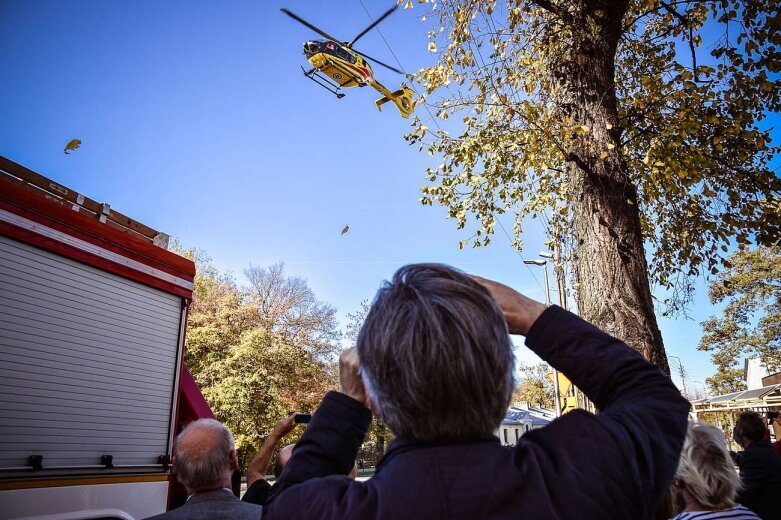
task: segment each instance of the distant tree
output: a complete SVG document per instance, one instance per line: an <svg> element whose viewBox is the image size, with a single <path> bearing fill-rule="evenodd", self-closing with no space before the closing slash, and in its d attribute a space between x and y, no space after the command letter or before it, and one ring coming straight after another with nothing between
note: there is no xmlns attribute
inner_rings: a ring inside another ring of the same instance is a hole
<svg viewBox="0 0 781 520"><path fill-rule="evenodd" d="M216 362L213 371L221 375L215 383L204 388L204 394L215 414L234 432L237 450L242 467L246 466L262 444L277 421L295 411L313 412L325 393L336 386L325 363L316 359L302 348L254 327L243 333L238 344L231 346L227 357ZM296 436L288 437L288 442L295 442Z"/></svg>
<svg viewBox="0 0 781 520"><path fill-rule="evenodd" d="M366 299L361 301L359 309L352 313L347 313L347 318L348 322L343 336L354 345L357 340L358 335L368 313L371 308L371 303Z"/></svg>
<svg viewBox="0 0 781 520"><path fill-rule="evenodd" d="M488 245L500 214L515 213L515 245L521 248L522 218L532 216L547 221L551 240L562 241L571 253L579 314L608 332L623 339L669 374L666 356L654 312L651 282L668 290L667 310L679 310L691 299L691 276L717 272L731 241L746 244L752 237L769 244L781 234L781 182L768 165L778 148L761 120L781 107L778 2L763 0L668 1L660 0L440 0L425 15L433 21L428 49L438 53L438 62L415 75L426 91L407 139L441 160L439 166L427 169L422 204L442 204L461 229L473 220L475 232L460 244Z"/></svg>
<svg viewBox="0 0 781 520"><path fill-rule="evenodd" d="M253 266L243 271L250 284L245 292L246 303L251 307L256 326L264 329L270 334L295 344L322 359L327 359L338 350L340 336L334 307L319 301L302 278L284 276L284 264L278 263L265 268Z"/></svg>
<svg viewBox="0 0 781 520"><path fill-rule="evenodd" d="M227 356L230 346L237 343L243 331L249 327L247 311L241 290L229 274L219 272L212 264L211 259L206 252L192 248L186 248L174 238L170 249L196 262L196 273L193 290L193 299L188 310L188 328L186 336L185 362L198 383L203 386L211 383L220 376L213 369L215 363Z"/></svg>
<svg viewBox="0 0 781 520"><path fill-rule="evenodd" d="M723 393L745 389L740 364L744 357L758 356L772 371L781 369L781 247L743 248L730 257L730 267L715 277L709 287L709 297L712 304L727 304L721 316L714 316L702 323L703 335L698 349L712 353L712 359L717 368L717 374L707 380L714 392Z"/></svg>
<svg viewBox="0 0 781 520"><path fill-rule="evenodd" d="M555 405L554 398L554 390L553 381L547 376L551 371L550 367L544 363L532 365L524 363L520 363L518 368L519 374L519 384L513 394L512 399L513 402L521 402L525 401L535 406L543 407L552 409Z"/></svg>
<svg viewBox="0 0 781 520"><path fill-rule="evenodd" d="M285 275L281 263L268 268L252 267L246 271L250 286L240 288L231 276L216 269L205 253L175 245L175 250L195 261L197 272L194 283L193 300L189 309L185 356L185 362L216 416L233 431L241 464L246 466L278 420L296 411L313 411L325 393L339 385L333 354L338 348L339 333L333 307L319 301L303 280Z"/></svg>
<svg viewBox="0 0 781 520"><path fill-rule="evenodd" d="M713 376L706 378L706 382L713 395L721 395L747 389L743 369L732 365L730 368L724 368L718 367L716 372ZM738 365L737 362L733 364Z"/></svg>

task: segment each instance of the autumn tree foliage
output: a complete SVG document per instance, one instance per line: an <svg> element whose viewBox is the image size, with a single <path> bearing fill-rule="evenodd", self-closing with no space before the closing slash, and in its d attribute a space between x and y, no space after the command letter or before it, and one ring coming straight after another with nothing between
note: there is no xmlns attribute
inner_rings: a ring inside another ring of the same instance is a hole
<svg viewBox="0 0 781 520"><path fill-rule="evenodd" d="M239 460L243 467L247 465L277 421L295 411L313 411L327 391L338 387L334 353L338 349L340 336L333 307L318 300L303 279L285 275L282 263L266 267L251 267L244 272L249 284L241 286L230 276L213 267L206 256L193 251L183 251L197 263L193 300L189 310L185 352L185 362L218 419L224 422L234 433ZM297 431L288 438L293 442Z"/></svg>
<svg viewBox="0 0 781 520"><path fill-rule="evenodd" d="M717 374L706 380L713 391L719 394L745 389L741 360L745 357L759 357L771 372L781 370L781 246L739 249L730 259L730 267L716 276L710 284L708 293L711 304L726 304L722 313L703 322L703 335L698 349L711 352L713 361L717 368Z"/></svg>
<svg viewBox="0 0 781 520"><path fill-rule="evenodd" d="M651 294L652 283L664 289L666 310L680 310L691 299L691 277L719 272L731 241L771 243L781 234L780 182L768 165L777 151L762 120L781 103L778 74L781 70L779 3L762 0L669 1L657 0L448 0L428 3L420 17L431 25L429 49L439 54L437 64L419 71L415 77L425 90L408 140L442 160L438 167L429 168L421 202L442 204L459 226L473 232L461 245L488 245L500 215L513 213L515 246L522 247L522 220L529 215L545 220L552 240L560 241L570 255L580 315L627 341L664 370L668 368Z"/></svg>
<svg viewBox="0 0 781 520"><path fill-rule="evenodd" d="M551 409L555 408L554 387L552 379L548 377L551 372L551 368L546 363L532 364L534 365L521 362L518 367L519 376L519 383L512 396L512 402L527 402L534 406L543 407Z"/></svg>

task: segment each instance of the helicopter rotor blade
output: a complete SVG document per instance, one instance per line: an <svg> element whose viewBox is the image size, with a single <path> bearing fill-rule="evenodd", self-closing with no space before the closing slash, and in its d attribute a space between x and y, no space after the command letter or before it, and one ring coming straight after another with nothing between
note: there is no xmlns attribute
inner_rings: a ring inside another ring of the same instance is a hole
<svg viewBox="0 0 781 520"><path fill-rule="evenodd" d="M343 43L341 42L324 31L313 25L285 8L281 8L280 10L287 15L300 23L310 29L327 39L332 41L340 45Z"/></svg>
<svg viewBox="0 0 781 520"><path fill-rule="evenodd" d="M365 54L365 53L356 50L355 48L351 50L359 54L365 58L374 62L377 64L382 66L390 70L402 75L406 74L403 71L398 69L383 62Z"/></svg>
<svg viewBox="0 0 781 520"><path fill-rule="evenodd" d="M375 27L396 10L399 6L398 4L394 4L391 8L373 22L366 28L356 36L348 43L345 45L348 47L352 47L358 40Z"/></svg>

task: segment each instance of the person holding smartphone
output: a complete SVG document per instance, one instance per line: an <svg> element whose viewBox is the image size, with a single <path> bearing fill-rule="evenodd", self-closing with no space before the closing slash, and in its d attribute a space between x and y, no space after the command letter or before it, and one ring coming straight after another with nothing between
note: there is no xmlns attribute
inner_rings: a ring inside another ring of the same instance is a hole
<svg viewBox="0 0 781 520"><path fill-rule="evenodd" d="M266 501L271 485L265 478L268 471L274 451L281 440L299 424L307 424L311 418L311 414L299 413L294 413L289 416L278 421L256 455L252 458L247 471L247 490L241 500L253 504L263 505ZM278 455L275 467L279 465L283 455L283 451L288 450L284 455L284 462L289 458L292 447L285 446Z"/></svg>

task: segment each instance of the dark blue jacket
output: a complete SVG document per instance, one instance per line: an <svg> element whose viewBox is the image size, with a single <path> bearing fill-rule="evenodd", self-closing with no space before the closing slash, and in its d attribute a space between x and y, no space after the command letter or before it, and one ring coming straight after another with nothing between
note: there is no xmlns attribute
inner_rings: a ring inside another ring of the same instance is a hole
<svg viewBox="0 0 781 520"><path fill-rule="evenodd" d="M375 476L366 482L353 482L343 475L348 474L371 420L369 409L343 394L329 392L315 414L269 498L263 517L267 520L295 518L330 519L498 519L502 518L549 519L611 519L632 520L649 518L673 476L686 431L689 406L669 379L632 349L570 313L554 306L545 311L530 329L525 344L566 375L603 411L598 416L577 409L544 428L527 433L512 447L503 447L496 437L455 444L425 445L397 438L379 464Z"/></svg>
<svg viewBox="0 0 781 520"><path fill-rule="evenodd" d="M773 449L768 441L755 441L750 444L747 449L740 454L739 465L742 488L738 494L736 501L752 510L764 520L781 520L781 456Z"/></svg>

